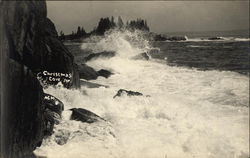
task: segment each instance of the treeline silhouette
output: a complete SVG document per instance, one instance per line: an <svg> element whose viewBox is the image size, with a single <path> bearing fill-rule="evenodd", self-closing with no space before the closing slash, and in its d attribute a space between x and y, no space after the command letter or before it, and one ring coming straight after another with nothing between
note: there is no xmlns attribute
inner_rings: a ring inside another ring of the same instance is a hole
<svg viewBox="0 0 250 158"><path fill-rule="evenodd" d="M78 27L76 31L72 31L72 33L68 35L64 35L63 31L60 31L59 39L60 38L62 40L69 40L78 39L84 37L88 36L87 35L87 34L84 28L79 26Z"/></svg>
<svg viewBox="0 0 250 158"><path fill-rule="evenodd" d="M104 35L105 32L111 29L115 29L113 28L120 29L128 29L132 31L136 30L149 31L150 31L149 27L146 20L139 18L135 20L127 21L128 22L124 23L121 17L119 16L116 23L114 18L113 16L110 18L108 17L100 19L98 24L91 32L87 33L86 32L83 27L78 26L76 31L72 31L72 33L68 35L64 35L64 34L61 30L59 37L62 40L71 40L84 38L88 37L92 35L100 35L98 36Z"/></svg>

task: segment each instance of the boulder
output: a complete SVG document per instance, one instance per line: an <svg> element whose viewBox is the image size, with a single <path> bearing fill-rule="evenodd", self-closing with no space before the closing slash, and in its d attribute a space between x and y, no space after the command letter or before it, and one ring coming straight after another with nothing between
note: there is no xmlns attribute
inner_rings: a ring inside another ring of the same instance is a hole
<svg viewBox="0 0 250 158"><path fill-rule="evenodd" d="M106 78L110 77L113 73L111 73L111 72L107 70L102 69L98 71L98 76L101 76Z"/></svg>
<svg viewBox="0 0 250 158"><path fill-rule="evenodd" d="M85 64L82 64L78 66L79 78L81 79L90 80L94 80L98 78L98 76L102 76L106 78L111 77L109 76L113 74L110 71L102 69L98 71L97 71L93 68Z"/></svg>
<svg viewBox="0 0 250 158"><path fill-rule="evenodd" d="M59 129L55 134L55 138L54 138L56 143L59 145L63 145L66 144L70 136L70 131L65 129Z"/></svg>
<svg viewBox="0 0 250 158"><path fill-rule="evenodd" d="M92 112L85 109L79 108L74 108L70 109L72 112L71 118L69 119L88 123L93 123L99 121L103 121L104 119L97 115Z"/></svg>
<svg viewBox="0 0 250 158"><path fill-rule="evenodd" d="M87 62L93 60L97 58L110 58L115 56L115 52L113 51L102 51L104 52L94 53L93 53L84 58L84 62Z"/></svg>
<svg viewBox="0 0 250 158"><path fill-rule="evenodd" d="M123 95L123 94L129 96L143 96L143 94L139 92L131 91L123 89L120 89L117 93L113 98L119 97Z"/></svg>
<svg viewBox="0 0 250 158"><path fill-rule="evenodd" d="M54 112L61 116L61 114L64 109L64 105L60 100L53 96L49 94L44 93L44 101L45 107L49 109L49 110Z"/></svg>
<svg viewBox="0 0 250 158"><path fill-rule="evenodd" d="M99 76L98 72L93 69L93 68L86 65L87 64L83 64L78 66L79 70L79 78L81 79L92 80L97 79L98 75Z"/></svg>

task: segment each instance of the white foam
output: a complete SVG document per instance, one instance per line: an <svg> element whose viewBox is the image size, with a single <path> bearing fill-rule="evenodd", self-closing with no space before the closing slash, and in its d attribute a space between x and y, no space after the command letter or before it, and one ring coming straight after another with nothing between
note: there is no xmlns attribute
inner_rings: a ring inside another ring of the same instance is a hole
<svg viewBox="0 0 250 158"><path fill-rule="evenodd" d="M180 41L183 42L214 42L219 41L228 42L232 42L233 40L233 42L237 41L241 42L242 41L249 41L249 38L245 38L233 37L219 37L219 39L217 40L210 40L207 38L189 38L185 41Z"/></svg>
<svg viewBox="0 0 250 158"><path fill-rule="evenodd" d="M116 57L109 59L98 59L87 63L97 69L103 68L112 70L116 73L107 79L100 77L94 82L110 86L110 88L81 88L81 90L70 90L62 88L49 88L44 91L53 95L61 100L65 106L65 110L63 113L64 119L55 129L55 133L43 143L41 147L36 150L37 154L49 156L49 158L64 157L73 157L82 158L86 157L97 158L101 157L138 158L191 157L213 157L217 158L226 157L248 157L249 153L249 124L248 120L249 100L249 78L234 72L205 71L176 67L171 67L156 61L158 60L144 61L131 60L127 57L137 53L135 50L143 50L139 46L133 45L129 45L130 41L124 39L125 35L121 38L114 33L109 35L117 38L109 38L97 43L98 49L102 48L106 50L116 49L118 53ZM88 124L69 120L70 112L66 110L74 107L87 109L106 119L109 123L101 122L92 124ZM151 97L131 97L125 96L113 98L117 91L121 88L140 92ZM56 134L60 133L60 130L67 130L70 134L69 139L65 145L59 145L55 143ZM127 52L128 56L125 55L125 50L133 52Z"/></svg>

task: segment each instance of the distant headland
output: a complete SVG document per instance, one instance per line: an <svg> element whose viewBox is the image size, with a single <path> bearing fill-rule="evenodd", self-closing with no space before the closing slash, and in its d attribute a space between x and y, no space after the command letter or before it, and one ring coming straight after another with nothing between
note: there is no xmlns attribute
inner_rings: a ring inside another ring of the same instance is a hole
<svg viewBox="0 0 250 158"><path fill-rule="evenodd" d="M108 31L112 29L123 30L128 30L132 31L139 30L144 32L146 37L151 41L182 41L187 40L185 36L173 36L169 37L165 35L159 34L152 32L150 32L150 29L148 25L147 20L139 18L135 19L137 20L132 20L124 22L121 16L118 17L116 21L113 15L111 18L107 17L103 18L100 19L97 26L93 28L93 30L89 32L86 32L83 26L78 26L76 30L73 30L71 34L64 35L63 31L60 31L59 36L60 40L65 41L81 41L84 39L94 35L95 36L102 36L104 35L106 31Z"/></svg>

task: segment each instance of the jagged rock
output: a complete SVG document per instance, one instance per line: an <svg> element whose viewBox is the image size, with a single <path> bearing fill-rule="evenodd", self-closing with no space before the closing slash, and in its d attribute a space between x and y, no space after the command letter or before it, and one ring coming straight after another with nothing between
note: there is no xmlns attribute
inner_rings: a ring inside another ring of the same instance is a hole
<svg viewBox="0 0 250 158"><path fill-rule="evenodd" d="M101 76L105 77L106 78L110 77L113 73L111 73L111 72L107 70L102 69L98 71L98 75Z"/></svg>
<svg viewBox="0 0 250 158"><path fill-rule="evenodd" d="M150 58L147 53L142 53L133 57L132 58L132 59L137 60L149 60Z"/></svg>
<svg viewBox="0 0 250 158"><path fill-rule="evenodd" d="M111 75L113 74L107 70L102 69L98 71L95 70L91 67L85 64L82 64L78 66L79 70L79 78L81 79L90 80L94 80L98 78L98 76L102 76L106 78L107 78Z"/></svg>
<svg viewBox="0 0 250 158"><path fill-rule="evenodd" d="M2 112L4 113L2 117L4 119L2 127L3 137L4 137L3 142L4 146L3 153L4 157L8 158L9 157L29 157L34 149L41 144L43 138L45 134L46 128L46 120L44 115L45 109L43 102L44 94L41 86L39 82L30 70L26 67L22 65L11 59L9 59L8 70L5 74L7 79L6 84L7 89L4 93L5 104L2 105L4 110Z"/></svg>
<svg viewBox="0 0 250 158"><path fill-rule="evenodd" d="M98 75L99 75L97 71L96 71L91 67L87 66L86 64L83 64L78 66L79 68L79 78L81 79L92 80L97 79Z"/></svg>
<svg viewBox="0 0 250 158"><path fill-rule="evenodd" d="M124 89L120 89L117 93L113 98L116 98L118 96L119 97L123 95L124 94L126 94L128 96L143 96L143 94L139 92L129 91Z"/></svg>
<svg viewBox="0 0 250 158"><path fill-rule="evenodd" d="M2 134L1 141L1 157L12 158L34 157L33 150L42 143L42 140L46 134L52 133L53 129L53 121L48 121L51 119L45 107L44 100L44 94L41 86L35 74L44 70L52 72L73 73L74 71L74 58L62 43L58 39L56 30L54 25L47 17L46 5L45 1L3 1L1 4L1 12L0 16L3 16L0 27L2 39L0 40L2 49L4 50L1 56L1 65L0 63L1 74L5 74L0 77L1 81L1 109L1 136ZM69 85L64 85L67 87L71 87L74 83L72 80Z"/></svg>
<svg viewBox="0 0 250 158"><path fill-rule="evenodd" d="M93 53L84 58L84 62L87 62L94 59L102 57L103 58L110 58L115 56L115 52L113 51L102 51L104 52L94 53Z"/></svg>
<svg viewBox="0 0 250 158"><path fill-rule="evenodd" d="M71 118L69 119L74 120L85 122L88 123L95 123L93 122L104 120L104 119L97 115L93 113L92 112L85 109L79 108L74 108L70 109L72 112Z"/></svg>
<svg viewBox="0 0 250 158"><path fill-rule="evenodd" d="M61 116L62 112L64 109L64 105L60 100L53 96L45 93L44 96L45 111L46 129L45 133L47 134L45 135L51 135L53 131L54 124L59 124L60 120L61 120Z"/></svg>
<svg viewBox="0 0 250 158"><path fill-rule="evenodd" d="M74 57L62 43L59 39L54 25L51 20L46 17L46 3L43 1L34 2L34 1L27 2L23 1L9 2L4 2L5 13L4 11L5 17L4 18L7 30L7 36L10 36L11 45L15 45L13 52L18 52L16 53L12 53L11 56L15 61L21 62L30 68L34 72L36 73L44 71L66 73L73 73L74 69ZM75 83L71 82L71 85L66 83L65 84L66 87L70 87Z"/></svg>
<svg viewBox="0 0 250 158"><path fill-rule="evenodd" d="M55 142L60 145L62 145L66 144L68 140L70 135L70 131L62 129L58 130L55 134Z"/></svg>
<svg viewBox="0 0 250 158"><path fill-rule="evenodd" d="M44 93L46 94L44 96L44 101L45 107L52 111L57 113L57 114L61 116L61 114L64 109L64 105L60 100L53 96L49 94Z"/></svg>

